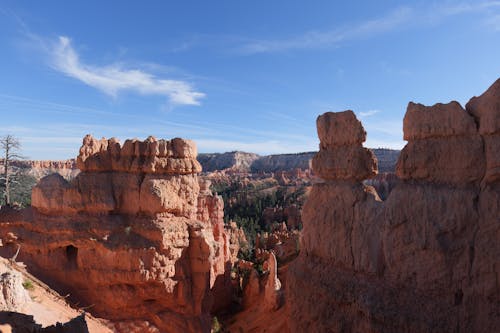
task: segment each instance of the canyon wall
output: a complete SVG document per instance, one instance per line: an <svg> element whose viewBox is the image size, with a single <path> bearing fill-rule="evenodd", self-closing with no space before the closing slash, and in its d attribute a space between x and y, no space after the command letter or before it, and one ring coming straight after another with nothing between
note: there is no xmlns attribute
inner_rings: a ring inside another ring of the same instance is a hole
<svg viewBox="0 0 500 333"><path fill-rule="evenodd" d="M500 325L500 79L481 96L472 98L464 110L457 102L427 106L410 103L403 124L404 138L409 142L402 151L397 164L397 176L401 179L383 203L372 188L360 182L375 175L376 162L372 154L360 146L367 135L351 111L324 114L317 119L320 150L313 160L313 171L325 181L314 185L303 211L303 230L300 256L289 267L287 286L289 324L292 332L494 332Z"/></svg>
<svg viewBox="0 0 500 333"><path fill-rule="evenodd" d="M237 151L232 152L218 153L200 153L198 156L198 160L202 166L205 172L211 172L219 170L230 169L242 171L248 171L253 162L259 158L259 155L253 153L249 153Z"/></svg>
<svg viewBox="0 0 500 333"><path fill-rule="evenodd" d="M68 160L55 161L47 160L16 160L11 162L11 165L24 171L26 174L31 176L38 180L50 174L54 173L58 173L67 179L71 179L75 177L80 171L76 166L76 159L70 159Z"/></svg>
<svg viewBox="0 0 500 333"><path fill-rule="evenodd" d="M230 251L228 235L223 227L223 200L209 191L209 183L197 177L202 168L196 159L197 151L193 142L181 139L160 140L150 137L144 141L128 140L122 146L115 138L98 140L86 135L76 162L81 172L69 182L58 174L48 175L32 191L32 209L1 215L0 234L6 245L1 250L3 256L11 256L17 245L21 246L18 260L25 262L31 272L65 295L98 316L116 322L115 329L120 332L209 332L213 313L231 301L230 267L235 259ZM7 241L9 233L16 238Z"/></svg>

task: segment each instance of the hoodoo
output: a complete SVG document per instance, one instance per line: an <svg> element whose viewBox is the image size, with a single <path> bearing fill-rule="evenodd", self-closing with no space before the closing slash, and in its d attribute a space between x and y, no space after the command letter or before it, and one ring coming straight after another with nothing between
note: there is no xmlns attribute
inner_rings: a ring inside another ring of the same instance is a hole
<svg viewBox="0 0 500 333"><path fill-rule="evenodd" d="M401 153L397 166L397 174L401 180L383 203L370 187L365 186L360 182L375 173L375 160L361 145L365 138L363 128L351 112L327 113L319 117L317 122L321 148L313 161L313 171L323 179L322 183L315 184L303 210L303 231L300 256L291 265L288 276L288 314L291 332L494 332L500 327L500 277L499 272L500 240L500 79L484 94L471 100L464 109L456 102L428 107L410 102L404 121L404 138L409 141Z"/></svg>
<svg viewBox="0 0 500 333"><path fill-rule="evenodd" d="M231 300L230 268L232 259L229 247L229 237L223 228L223 200L209 191L207 184L197 177L202 168L196 159L196 148L193 142L177 138L169 141L150 138L144 141L127 140L122 147L116 139L98 140L86 135L76 163L81 171L70 183L57 174L44 177L32 191L32 209L2 218L10 223L1 223L0 233L4 239L9 232L18 238L2 248L4 256L16 249L16 243L22 247L17 260L25 262L31 271L63 294L67 294L81 306L87 306L95 314L118 323L115 328L121 332L209 332L212 318L210 313Z"/></svg>

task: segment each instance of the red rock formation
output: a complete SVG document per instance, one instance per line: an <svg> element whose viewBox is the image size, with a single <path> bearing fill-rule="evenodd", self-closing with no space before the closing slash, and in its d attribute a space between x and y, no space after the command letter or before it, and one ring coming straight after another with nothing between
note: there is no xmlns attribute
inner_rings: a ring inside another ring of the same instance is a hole
<svg viewBox="0 0 500 333"><path fill-rule="evenodd" d="M236 262L237 260L238 251L242 248L248 248L248 241L245 234L243 229L237 227L237 223L232 221L226 226L226 230L229 235L230 239L229 246L232 261Z"/></svg>
<svg viewBox="0 0 500 333"><path fill-rule="evenodd" d="M32 198L33 211L22 212L15 216L2 216L3 221L0 225L0 236L13 231L22 247L19 259L26 263L33 273L41 277L61 292L68 293L83 306L92 305L91 311L99 316L120 323L115 327L122 332L210 332L211 312L226 306L231 291L230 270L232 259L229 247L229 237L223 228L223 204L221 199L209 192L206 182L199 183L196 173L201 170L196 158L196 149L193 143L184 139L158 140L151 137L145 141L129 140L121 147L115 139L98 140L86 135L76 162L82 172L70 182L57 175L46 176L33 190Z"/></svg>
<svg viewBox="0 0 500 333"><path fill-rule="evenodd" d="M355 154L364 138L361 125L345 114L328 113L318 118L318 132L321 140L320 151L314 159L313 168L325 181L315 184L303 209L303 231L300 254L288 270L288 312L291 332L494 332L500 327L500 276L498 272L500 252L500 174L498 170L500 151L500 80L485 93L470 100L465 110L456 102L428 107L410 103L404 122L404 133L408 143L402 152L397 165L397 174L402 180L392 191L385 202L381 202L374 191L359 181L373 174L374 160L366 153Z"/></svg>
<svg viewBox="0 0 500 333"><path fill-rule="evenodd" d="M352 111L346 111L339 113L327 113L317 118L318 135L320 139L320 151L313 157L312 164L313 170L316 175L324 179L361 180L369 178L377 173L376 164L376 159L372 151L362 147L362 143L366 138L366 133Z"/></svg>
<svg viewBox="0 0 500 333"><path fill-rule="evenodd" d="M300 232L297 230L293 230L289 231L284 223L281 223L277 229L271 232L260 235L256 240L255 248L258 257L259 250L262 250L266 252L273 252L278 261L283 265L295 259L299 252L299 240Z"/></svg>
<svg viewBox="0 0 500 333"><path fill-rule="evenodd" d="M280 333L289 331L287 319L284 305L285 297L281 282L278 276L277 262L276 258L272 252L266 252L266 259L263 263L261 276L248 262L240 261L239 264L240 269L246 270L247 275L243 282L244 284L243 289L243 310L232 317L226 327L228 332L257 332Z"/></svg>

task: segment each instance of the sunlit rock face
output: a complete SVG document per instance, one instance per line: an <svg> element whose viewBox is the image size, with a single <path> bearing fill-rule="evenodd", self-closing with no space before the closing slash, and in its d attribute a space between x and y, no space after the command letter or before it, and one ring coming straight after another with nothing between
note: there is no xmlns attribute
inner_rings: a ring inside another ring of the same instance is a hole
<svg viewBox="0 0 500 333"><path fill-rule="evenodd" d="M0 233L14 232L22 249L18 259L26 263L32 272L82 306L90 306L89 310L99 316L117 322L116 329L121 332L210 332L212 312L225 306L231 301L230 268L234 259L230 252L229 237L223 227L223 200L209 191L209 185L196 176L202 170L196 158L196 145L185 139L160 140L150 137L144 141L127 140L122 147L116 139L96 139L88 135L84 139L76 164L82 172L69 182L57 174L44 177L32 191L32 209L2 218ZM6 253L15 249L14 245L1 250Z"/></svg>
<svg viewBox="0 0 500 333"><path fill-rule="evenodd" d="M500 277L499 273L500 235L500 79L481 96L472 98L464 110L457 102L427 106L410 103L403 123L404 137L408 142L399 158L396 172L400 180L384 202L380 201L375 191L360 182L376 173L376 160L360 146L365 137L363 128L351 112L327 113L318 118L318 132L320 140L320 151L313 160L313 169L324 181L314 185L302 212L303 228L300 256L289 267L287 284L289 325L292 332L488 332L500 328Z"/></svg>

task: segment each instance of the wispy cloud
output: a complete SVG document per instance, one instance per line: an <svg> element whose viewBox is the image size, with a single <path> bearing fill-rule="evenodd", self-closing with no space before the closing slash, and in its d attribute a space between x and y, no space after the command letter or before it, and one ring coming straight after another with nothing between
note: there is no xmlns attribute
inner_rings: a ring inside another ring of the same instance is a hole
<svg viewBox="0 0 500 333"><path fill-rule="evenodd" d="M450 2L438 5L435 9L434 13L439 16L452 16L465 13L476 12L483 11L500 7L500 1L486 1L480 2L477 1L473 2L466 2L456 3Z"/></svg>
<svg viewBox="0 0 500 333"><path fill-rule="evenodd" d="M362 117L368 117L372 116L381 112L380 110L369 110L365 112L359 112L359 116Z"/></svg>
<svg viewBox="0 0 500 333"><path fill-rule="evenodd" d="M493 15L486 19L484 23L488 26L492 28L496 31L500 31L500 14L498 15Z"/></svg>
<svg viewBox="0 0 500 333"><path fill-rule="evenodd" d="M314 49L336 47L346 41L372 37L407 27L411 27L434 24L443 20L449 17L470 13L484 13L483 22L488 23L496 29L498 29L498 22L500 18L494 13L495 9L500 8L500 1L488 1L476 2L449 2L441 3L423 8L406 6L394 9L384 16L351 24L343 27L336 27L331 29L320 31L316 30L303 33L289 38L272 40L268 39L257 40L253 40L245 42L239 47L239 51L244 54L248 54L269 53L303 49Z"/></svg>
<svg viewBox="0 0 500 333"><path fill-rule="evenodd" d="M382 33L391 30L405 22L410 18L413 10L408 7L401 7L391 12L387 16L363 22L353 26L325 31L310 31L298 36L293 37L289 39L277 40L266 40L254 41L242 46L241 51L248 54L274 52L295 49L320 48L334 46L343 41Z"/></svg>
<svg viewBox="0 0 500 333"><path fill-rule="evenodd" d="M198 105L205 94L197 91L188 83L180 80L161 79L152 74L139 69L126 69L120 64L113 64L106 66L97 66L83 63L68 37L60 36L50 51L52 67L68 76L79 80L90 86L100 90L105 93L114 97L123 91L131 91L146 95L162 95L167 97L172 104L181 105Z"/></svg>

